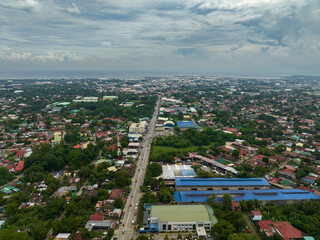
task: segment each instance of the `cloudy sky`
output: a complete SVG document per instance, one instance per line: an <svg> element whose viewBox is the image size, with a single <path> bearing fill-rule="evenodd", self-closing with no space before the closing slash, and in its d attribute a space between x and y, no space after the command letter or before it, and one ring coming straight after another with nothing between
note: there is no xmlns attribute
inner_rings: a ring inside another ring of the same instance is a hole
<svg viewBox="0 0 320 240"><path fill-rule="evenodd" d="M204 72L223 74L263 74L267 75L286 74L320 74L320 0L151 0L4 0L0 0L0 71L21 70L94 70L117 71Z"/></svg>

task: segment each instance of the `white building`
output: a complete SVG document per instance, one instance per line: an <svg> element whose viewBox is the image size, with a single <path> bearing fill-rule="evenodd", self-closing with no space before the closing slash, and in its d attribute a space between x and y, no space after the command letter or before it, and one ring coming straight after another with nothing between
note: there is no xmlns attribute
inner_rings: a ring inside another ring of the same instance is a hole
<svg viewBox="0 0 320 240"><path fill-rule="evenodd" d="M139 123L132 123L130 127L129 128L129 133L140 133L140 134L144 133L147 125L147 122L146 121L142 121Z"/></svg>

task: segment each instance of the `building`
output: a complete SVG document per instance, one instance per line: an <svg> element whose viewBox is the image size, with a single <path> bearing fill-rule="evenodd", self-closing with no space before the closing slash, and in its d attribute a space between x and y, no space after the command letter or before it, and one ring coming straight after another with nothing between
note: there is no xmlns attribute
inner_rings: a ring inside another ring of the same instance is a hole
<svg viewBox="0 0 320 240"><path fill-rule="evenodd" d="M289 222L285 221L274 222L271 220L263 220L257 223L260 228L260 231L265 232L267 236L271 236L275 234L279 234L284 240L295 240L295 239L299 240L303 238L302 232L293 227Z"/></svg>
<svg viewBox="0 0 320 240"><path fill-rule="evenodd" d="M217 219L214 215L213 210L210 206L206 205L155 205L151 206L150 215L148 219L150 223L157 223L159 232L164 231L164 232L171 231L194 231L200 227L204 227L205 230L210 230L213 225L217 223Z"/></svg>
<svg viewBox="0 0 320 240"><path fill-rule="evenodd" d="M129 133L140 133L140 134L144 133L147 125L147 122L145 121L141 121L143 122L136 123L132 123L129 128Z"/></svg>
<svg viewBox="0 0 320 240"><path fill-rule="evenodd" d="M190 167L192 166L186 165L162 165L163 179L166 180L173 180L177 177L188 177L188 178L197 176L193 168Z"/></svg>
<svg viewBox="0 0 320 240"><path fill-rule="evenodd" d="M71 234L72 233L59 233L54 239L54 240L58 240L69 239L69 238Z"/></svg>
<svg viewBox="0 0 320 240"><path fill-rule="evenodd" d="M252 221L256 222L254 221L261 221L262 219L262 213L261 215L260 211L251 211L252 219L251 217Z"/></svg>
<svg viewBox="0 0 320 240"><path fill-rule="evenodd" d="M222 202L222 198L224 194L230 194L233 201L240 201L242 200L247 201L257 199L261 205L265 205L266 203L271 202L278 206L283 205L287 203L293 203L297 201L303 201L320 200L320 196L317 195L311 192L298 189L263 189L261 190L233 190L223 191L182 191L174 193L174 197L176 202L189 203L193 202L198 203L203 203L207 202L207 198L213 195L215 196L215 200L217 203Z"/></svg>
<svg viewBox="0 0 320 240"><path fill-rule="evenodd" d="M61 133L62 132L55 132L54 135L54 140L51 142L54 144L59 144L60 143L62 138Z"/></svg>
<svg viewBox="0 0 320 240"><path fill-rule="evenodd" d="M108 100L113 100L118 99L118 96L103 96L103 101Z"/></svg>
<svg viewBox="0 0 320 240"><path fill-rule="evenodd" d="M208 191L217 190L215 191L224 190L243 190L247 189L248 190L269 189L270 185L266 179L262 178L176 178L175 187L176 191Z"/></svg>
<svg viewBox="0 0 320 240"><path fill-rule="evenodd" d="M194 129L199 130L203 128L200 127L195 125L193 121L177 121L177 125L178 127L181 131L185 131L189 129Z"/></svg>
<svg viewBox="0 0 320 240"><path fill-rule="evenodd" d="M115 227L115 223L108 220L98 221L92 221L90 220L86 223L85 228L91 231L95 229L106 229L113 228Z"/></svg>

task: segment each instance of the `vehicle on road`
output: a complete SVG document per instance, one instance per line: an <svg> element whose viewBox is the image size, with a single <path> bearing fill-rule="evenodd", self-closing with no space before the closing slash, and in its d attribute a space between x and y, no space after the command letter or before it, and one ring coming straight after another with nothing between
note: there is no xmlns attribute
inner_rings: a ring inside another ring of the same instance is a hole
<svg viewBox="0 0 320 240"><path fill-rule="evenodd" d="M132 220L132 224L133 226L135 221L133 220Z"/></svg>
<svg viewBox="0 0 320 240"><path fill-rule="evenodd" d="M124 228L122 231L122 234L124 234L125 230Z"/></svg>

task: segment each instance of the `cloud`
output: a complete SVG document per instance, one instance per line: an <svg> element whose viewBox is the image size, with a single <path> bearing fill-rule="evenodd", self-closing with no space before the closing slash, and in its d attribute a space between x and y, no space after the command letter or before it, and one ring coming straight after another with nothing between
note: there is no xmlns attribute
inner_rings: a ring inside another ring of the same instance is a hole
<svg viewBox="0 0 320 240"><path fill-rule="evenodd" d="M35 11L40 9L41 5L37 0L3 0L0 2L0 6L1 6L9 8L17 9L22 10Z"/></svg>
<svg viewBox="0 0 320 240"><path fill-rule="evenodd" d="M67 2L60 0L1 0L0 5L0 20L1 26L0 45L0 57L2 65L10 66L13 62L16 67L22 67L30 61L36 70L38 64L47 64L48 68L53 67L61 63L67 68L82 63L88 68L105 70L107 66L113 70L140 69L177 69L177 71L189 70L210 71L223 70L236 72L251 68L258 72L289 71L298 71L298 69L319 72L320 66L320 0L158 0L150 1L140 0L124 0L120 1L106 0L80 0Z"/></svg>
<svg viewBox="0 0 320 240"><path fill-rule="evenodd" d="M80 14L81 13L79 8L78 7L75 3L72 3L72 7L68 7L66 10L70 13L76 14Z"/></svg>

